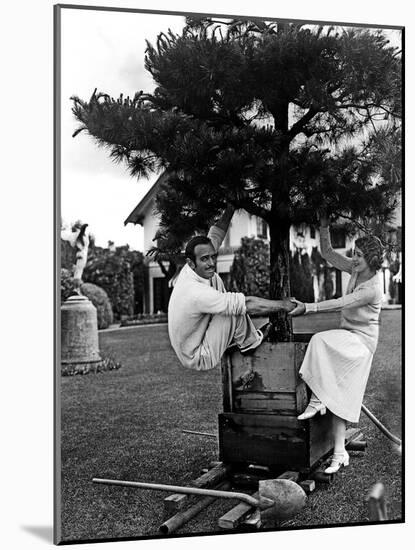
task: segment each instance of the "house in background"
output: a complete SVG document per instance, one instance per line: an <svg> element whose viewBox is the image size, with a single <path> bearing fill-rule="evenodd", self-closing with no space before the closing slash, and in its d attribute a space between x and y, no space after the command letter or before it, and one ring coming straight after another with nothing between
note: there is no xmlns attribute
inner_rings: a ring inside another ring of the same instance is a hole
<svg viewBox="0 0 415 550"><path fill-rule="evenodd" d="M220 249L217 264L217 272L224 281L226 287L229 288L230 270L235 252L240 246L242 237L252 237L269 240L269 233L267 224L260 218L243 211L236 211L233 217L225 239ZM146 277L144 293L144 313L167 312L168 302L171 290L166 277L158 263L147 257L146 262ZM152 187L125 220L124 224L132 223L143 226L144 232L144 255L154 246L154 239L159 223L159 215L154 213L155 199L158 189L166 177L163 173ZM297 251L301 254L308 254L310 258L313 248L319 249L319 238L318 231L309 226L290 227L290 250L293 255ZM340 253L344 254L353 247L354 238L350 238L342 227L336 227L331 230L332 245ZM349 275L332 268L331 273L334 295L339 296L343 295L347 287ZM383 274L385 300L390 301L389 286L390 275L389 266L385 264ZM314 295L316 302L321 295L321 282L315 274L313 280ZM398 221L400 226L400 217Z"/></svg>

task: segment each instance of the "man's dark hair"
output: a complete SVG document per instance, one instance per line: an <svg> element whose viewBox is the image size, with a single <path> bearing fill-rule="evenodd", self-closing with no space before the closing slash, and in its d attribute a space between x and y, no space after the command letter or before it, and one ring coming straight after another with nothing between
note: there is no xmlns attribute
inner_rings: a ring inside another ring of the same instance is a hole
<svg viewBox="0 0 415 550"><path fill-rule="evenodd" d="M211 240L207 237L203 235L198 235L190 239L186 246L185 251L185 258L189 258L190 259L195 263L196 260L194 252L196 246L202 244L212 244Z"/></svg>

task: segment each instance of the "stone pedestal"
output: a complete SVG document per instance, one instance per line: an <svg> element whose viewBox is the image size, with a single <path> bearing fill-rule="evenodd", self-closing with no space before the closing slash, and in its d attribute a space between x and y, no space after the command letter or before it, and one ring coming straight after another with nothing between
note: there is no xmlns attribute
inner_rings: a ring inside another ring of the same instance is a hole
<svg viewBox="0 0 415 550"><path fill-rule="evenodd" d="M68 374L85 373L92 369L96 369L101 361L99 350L98 335L97 314L96 309L89 299L84 296L79 295L69 297L64 303L61 308L61 364L62 374Z"/></svg>

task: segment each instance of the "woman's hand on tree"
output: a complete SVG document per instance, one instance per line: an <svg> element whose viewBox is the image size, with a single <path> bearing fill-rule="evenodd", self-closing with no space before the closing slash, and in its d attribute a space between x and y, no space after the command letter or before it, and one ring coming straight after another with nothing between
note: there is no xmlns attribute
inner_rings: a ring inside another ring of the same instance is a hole
<svg viewBox="0 0 415 550"><path fill-rule="evenodd" d="M301 315L305 313L305 305L303 302L299 301L294 298L290 298L290 301L295 304L295 308L290 312L289 311L288 315L293 316L297 316Z"/></svg>

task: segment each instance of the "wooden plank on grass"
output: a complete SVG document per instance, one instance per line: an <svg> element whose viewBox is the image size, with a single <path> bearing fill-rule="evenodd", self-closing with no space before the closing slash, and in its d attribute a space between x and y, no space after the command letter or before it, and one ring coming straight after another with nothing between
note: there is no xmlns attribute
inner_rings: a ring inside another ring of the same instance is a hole
<svg viewBox="0 0 415 550"><path fill-rule="evenodd" d="M224 480L231 471L231 466L221 463L208 470L209 471L204 474L195 480L190 483L193 487L205 488L209 488Z"/></svg>
<svg viewBox="0 0 415 550"><path fill-rule="evenodd" d="M163 524L158 529L164 534L170 534L180 528L183 524L187 522L212 503L217 499L216 497L208 496L201 498L196 498L192 505L187 509L179 511L171 517L165 520ZM230 487L230 483L226 481L214 487L215 489L224 490L228 490Z"/></svg>
<svg viewBox="0 0 415 550"><path fill-rule="evenodd" d="M230 466L219 463L195 480L192 481L188 484L193 487L204 488L210 488L222 481L226 478L230 471ZM189 502L191 495L181 494L172 494L164 499L164 508L165 516L169 517L169 516L178 512Z"/></svg>
<svg viewBox="0 0 415 550"><path fill-rule="evenodd" d="M345 440L346 446L349 442L360 439L364 436L359 428L350 428L346 430L345 436Z"/></svg>
<svg viewBox="0 0 415 550"><path fill-rule="evenodd" d="M308 479L299 483L300 485L306 493L307 495L315 490L315 480Z"/></svg>
<svg viewBox="0 0 415 550"><path fill-rule="evenodd" d="M253 508L248 504L242 502L230 510L219 519L218 522L219 527L226 529L234 529L245 522L248 516L254 512ZM276 478L279 479L287 479L293 481L297 481L299 477L299 473L295 471L287 471ZM258 515L254 515L253 517L251 526L256 526L257 519ZM259 500L259 492L255 492L252 496Z"/></svg>
<svg viewBox="0 0 415 550"><path fill-rule="evenodd" d="M252 514L248 515L244 521L243 522L244 526L245 526L252 529L259 529L262 525L260 509L256 509Z"/></svg>
<svg viewBox="0 0 415 550"><path fill-rule="evenodd" d="M218 519L218 526L223 529L234 529L243 523L248 514L252 513L253 509L250 505L244 502L241 502ZM252 496L257 499L259 499L259 492L255 492Z"/></svg>

